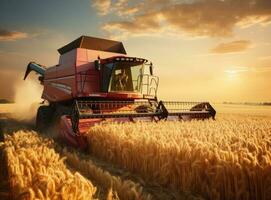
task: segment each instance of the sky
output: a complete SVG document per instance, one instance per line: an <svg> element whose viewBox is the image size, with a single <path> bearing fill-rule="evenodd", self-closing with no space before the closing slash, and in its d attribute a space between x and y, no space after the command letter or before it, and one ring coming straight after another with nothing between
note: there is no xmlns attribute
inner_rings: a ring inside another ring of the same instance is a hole
<svg viewBox="0 0 271 200"><path fill-rule="evenodd" d="M112 39L122 41L129 55L149 59L154 65L154 72L160 79L158 99L175 100L210 101L220 102L224 101L247 102L271 102L271 0L130 0L22 0L0 0L0 98L14 99L16 85L23 84L22 77L28 63L32 61L48 66L57 65L59 56L57 49L83 35Z"/></svg>

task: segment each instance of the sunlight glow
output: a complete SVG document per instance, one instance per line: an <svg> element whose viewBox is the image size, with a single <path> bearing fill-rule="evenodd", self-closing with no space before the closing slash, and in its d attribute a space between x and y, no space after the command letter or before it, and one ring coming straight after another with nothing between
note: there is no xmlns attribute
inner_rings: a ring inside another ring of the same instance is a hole
<svg viewBox="0 0 271 200"><path fill-rule="evenodd" d="M228 79L231 80L235 80L241 76L238 76L242 73L250 71L249 70L249 69L245 67L237 67L237 68L225 70L224 72L225 72Z"/></svg>

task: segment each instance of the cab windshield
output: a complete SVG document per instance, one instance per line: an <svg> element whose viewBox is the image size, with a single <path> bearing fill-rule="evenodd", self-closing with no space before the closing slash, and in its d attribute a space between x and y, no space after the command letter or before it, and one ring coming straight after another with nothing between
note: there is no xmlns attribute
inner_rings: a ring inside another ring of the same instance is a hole
<svg viewBox="0 0 271 200"><path fill-rule="evenodd" d="M144 69L144 65L143 63L133 62L116 62L118 63L114 63L114 65L111 76L109 84L108 91L125 91L136 92L140 92L141 88L142 74L143 76Z"/></svg>

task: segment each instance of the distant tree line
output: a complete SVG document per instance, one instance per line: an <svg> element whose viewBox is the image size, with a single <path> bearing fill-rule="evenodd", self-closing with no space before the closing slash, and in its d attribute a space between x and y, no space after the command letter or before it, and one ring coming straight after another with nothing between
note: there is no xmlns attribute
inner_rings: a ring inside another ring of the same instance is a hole
<svg viewBox="0 0 271 200"><path fill-rule="evenodd" d="M0 104L3 104L14 103L6 99L0 99Z"/></svg>
<svg viewBox="0 0 271 200"><path fill-rule="evenodd" d="M259 103L245 102L223 102L223 104L227 104L238 105L244 105L259 106L271 106L271 102L265 102Z"/></svg>

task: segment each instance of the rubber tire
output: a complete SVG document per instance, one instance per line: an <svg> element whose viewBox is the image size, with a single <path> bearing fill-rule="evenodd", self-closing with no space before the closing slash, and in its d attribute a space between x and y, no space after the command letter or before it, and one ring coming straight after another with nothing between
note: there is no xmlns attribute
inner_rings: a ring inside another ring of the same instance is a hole
<svg viewBox="0 0 271 200"><path fill-rule="evenodd" d="M53 112L51 107L47 106L40 106L37 112L36 121L36 129L41 132L43 132L47 129L48 129L51 123L52 115Z"/></svg>

